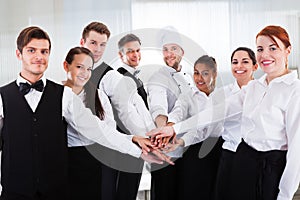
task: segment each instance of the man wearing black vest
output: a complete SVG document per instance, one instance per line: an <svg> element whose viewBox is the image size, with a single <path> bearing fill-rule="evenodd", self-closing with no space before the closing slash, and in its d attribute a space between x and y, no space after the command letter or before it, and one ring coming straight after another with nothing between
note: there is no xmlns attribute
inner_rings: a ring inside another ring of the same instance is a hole
<svg viewBox="0 0 300 200"><path fill-rule="evenodd" d="M86 108L79 97L73 93L71 89L55 83L45 78L44 73L47 68L51 47L50 39L47 33L38 27L33 26L25 28L21 31L17 39L17 45L16 56L22 63L21 71L16 80L0 88L0 129L2 145L1 179L2 191L0 200L63 200L67 199L67 142L66 125L69 124L73 128L86 137L96 142L101 143L105 138L101 131L108 131L112 129ZM144 157L139 148L130 141L124 139L124 147L129 147L123 150L137 157Z"/></svg>
<svg viewBox="0 0 300 200"><path fill-rule="evenodd" d="M95 66L90 80L95 84L108 96L114 109L115 119L118 126L118 130L127 134L145 136L145 133L155 127L151 116L148 111L142 98L138 94L136 88L135 83L131 84L132 82L131 78L124 76L109 66L101 59L110 35L108 28L103 23L97 22L92 22L83 29L80 44L90 50L94 54ZM102 176L102 180L105 184L101 185L103 197L103 199L117 200L135 200L137 194L143 163L139 160L109 149L102 148L101 160L107 167L103 166ZM134 184L131 184L127 181L123 183L123 179L117 179L122 173L133 174Z"/></svg>
<svg viewBox="0 0 300 200"><path fill-rule="evenodd" d="M133 81L138 93L143 100L145 108L149 109L148 108L147 98L147 94L143 86L143 82L137 77L141 69L137 69L141 59L141 41L136 35L132 34L127 34L120 39L118 43L119 55L122 62L122 66L116 70ZM132 163L132 165L141 166L137 173L123 172L121 171L119 174L117 194L120 200L126 193L131 192L133 197L137 195L137 193L142 173L142 167L144 162L140 159L137 159L131 156L125 155L124 157ZM149 111L144 111L143 115L150 115Z"/></svg>

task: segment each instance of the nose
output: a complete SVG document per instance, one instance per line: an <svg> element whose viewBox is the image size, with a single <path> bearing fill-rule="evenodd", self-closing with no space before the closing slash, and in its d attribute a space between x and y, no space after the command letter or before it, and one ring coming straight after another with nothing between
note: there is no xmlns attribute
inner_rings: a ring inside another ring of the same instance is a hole
<svg viewBox="0 0 300 200"><path fill-rule="evenodd" d="M36 51L35 54L35 58L38 60L42 59L44 55L43 54L42 52L38 51Z"/></svg>

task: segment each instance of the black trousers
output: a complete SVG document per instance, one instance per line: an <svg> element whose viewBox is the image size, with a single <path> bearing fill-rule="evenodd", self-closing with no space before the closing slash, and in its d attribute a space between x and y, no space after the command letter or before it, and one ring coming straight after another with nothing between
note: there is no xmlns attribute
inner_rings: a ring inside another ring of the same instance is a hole
<svg viewBox="0 0 300 200"><path fill-rule="evenodd" d="M202 143L198 143L190 146L187 150L183 155L182 161L183 165L183 169L180 173L182 178L182 186L181 191L182 189L181 197L180 199L184 200L195 199L195 197L199 197L198 199L208 200L212 200L213 198L214 191L217 173L222 150L223 138L208 138L209 141L203 141L206 142L211 142L211 145L215 145L206 156L200 159L199 152L204 150L200 148L205 148L205 146L202 146Z"/></svg>
<svg viewBox="0 0 300 200"><path fill-rule="evenodd" d="M179 173L183 171L182 166L182 158L175 159L177 160L171 159L175 162L175 166L166 164L161 165L155 164L151 164L151 200L182 200L181 196L182 188L182 178Z"/></svg>
<svg viewBox="0 0 300 200"><path fill-rule="evenodd" d="M118 171L110 166L110 163L108 163L106 158L110 156L112 150L98 144L88 145L89 146L74 147L68 148L69 160L69 200L80 200L84 199L95 200L116 200L116 192Z"/></svg>
<svg viewBox="0 0 300 200"><path fill-rule="evenodd" d="M217 200L258 200L276 200L279 190L278 188L281 177L286 164L286 151L272 150L273 151L262 152L255 150L244 142L242 142L235 153L227 150L223 150L218 171L215 198Z"/></svg>
<svg viewBox="0 0 300 200"><path fill-rule="evenodd" d="M123 163L122 164L119 168L117 187L117 200L136 200L137 195L142 173L144 162L142 159L138 158L125 154L123 154L119 153L118 158L119 163Z"/></svg>
<svg viewBox="0 0 300 200"><path fill-rule="evenodd" d="M65 190L63 191L57 191L53 193L49 194L41 194L37 192L36 194L31 196L32 195L24 195L10 192L2 191L1 195L0 200L66 200L67 198L67 191Z"/></svg>

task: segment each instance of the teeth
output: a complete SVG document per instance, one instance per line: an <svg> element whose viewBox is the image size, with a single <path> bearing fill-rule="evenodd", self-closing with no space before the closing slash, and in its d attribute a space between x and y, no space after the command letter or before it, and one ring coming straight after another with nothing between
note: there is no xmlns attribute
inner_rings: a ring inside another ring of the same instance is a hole
<svg viewBox="0 0 300 200"><path fill-rule="evenodd" d="M86 78L80 77L78 77L79 79L84 81L85 79Z"/></svg>
<svg viewBox="0 0 300 200"><path fill-rule="evenodd" d="M261 63L266 64L271 64L273 62L271 61L264 61Z"/></svg>
<svg viewBox="0 0 300 200"><path fill-rule="evenodd" d="M238 74L241 74L245 72L246 71L236 70L237 75Z"/></svg>

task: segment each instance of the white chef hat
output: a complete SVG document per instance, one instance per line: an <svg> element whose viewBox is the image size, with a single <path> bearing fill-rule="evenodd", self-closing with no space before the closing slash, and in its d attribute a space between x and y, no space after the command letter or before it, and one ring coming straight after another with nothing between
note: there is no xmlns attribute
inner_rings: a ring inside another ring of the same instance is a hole
<svg viewBox="0 0 300 200"><path fill-rule="evenodd" d="M171 26L168 26L164 28L159 32L159 37L158 35L160 45L159 46L163 47L164 45L169 44L175 44L179 46L183 49L183 45L182 41L181 36L175 28Z"/></svg>

